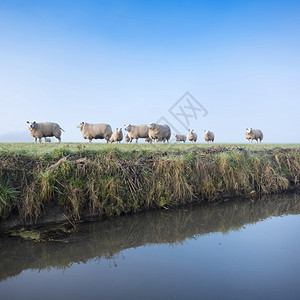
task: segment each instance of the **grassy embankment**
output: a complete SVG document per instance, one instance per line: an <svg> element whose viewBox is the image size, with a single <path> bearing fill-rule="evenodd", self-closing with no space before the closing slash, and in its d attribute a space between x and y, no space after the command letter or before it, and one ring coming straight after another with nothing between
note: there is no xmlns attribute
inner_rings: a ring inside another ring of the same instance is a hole
<svg viewBox="0 0 300 300"><path fill-rule="evenodd" d="M264 194L281 192L299 184L300 164L300 145L217 145L211 146L200 144L190 145L150 145L146 144L134 145L109 145L99 144L0 144L0 220L17 214L21 220L36 220L46 207L58 206L66 215L79 219L84 211L89 211L100 216L110 216L134 212L150 208L171 207L191 202L212 201L225 197L259 193Z"/></svg>

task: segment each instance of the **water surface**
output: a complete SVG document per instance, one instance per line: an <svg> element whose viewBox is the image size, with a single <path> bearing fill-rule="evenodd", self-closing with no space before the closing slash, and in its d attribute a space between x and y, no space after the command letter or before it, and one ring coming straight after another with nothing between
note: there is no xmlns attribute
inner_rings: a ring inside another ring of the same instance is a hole
<svg viewBox="0 0 300 300"><path fill-rule="evenodd" d="M0 237L0 291L1 299L66 299L299 299L300 291L300 196L295 194L290 195L265 197L259 200L243 200L229 201L225 203L186 207L174 210L155 211L98 222L81 224L76 232L69 236L62 242L35 243L17 238Z"/></svg>

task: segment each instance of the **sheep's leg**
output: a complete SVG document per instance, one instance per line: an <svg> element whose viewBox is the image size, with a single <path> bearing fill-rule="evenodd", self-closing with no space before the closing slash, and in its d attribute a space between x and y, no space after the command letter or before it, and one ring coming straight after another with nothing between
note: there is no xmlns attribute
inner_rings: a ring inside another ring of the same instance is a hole
<svg viewBox="0 0 300 300"><path fill-rule="evenodd" d="M93 142L92 141L92 139L89 139L89 143ZM108 142L108 141L107 140L107 142Z"/></svg>
<svg viewBox="0 0 300 300"><path fill-rule="evenodd" d="M41 143L41 138L38 138L38 142Z"/></svg>
<svg viewBox="0 0 300 300"><path fill-rule="evenodd" d="M37 138L35 136L35 143L37 143Z"/></svg>
<svg viewBox="0 0 300 300"><path fill-rule="evenodd" d="M61 137L59 136L55 138L59 139L58 140L58 143L61 143Z"/></svg>

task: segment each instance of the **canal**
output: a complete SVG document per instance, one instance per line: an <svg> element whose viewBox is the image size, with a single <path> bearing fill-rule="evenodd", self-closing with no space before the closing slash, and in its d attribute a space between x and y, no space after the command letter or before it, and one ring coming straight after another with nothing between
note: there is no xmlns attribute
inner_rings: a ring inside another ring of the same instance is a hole
<svg viewBox="0 0 300 300"><path fill-rule="evenodd" d="M115 218L97 222L88 222L79 224L75 232L47 242L38 243L24 240L18 237L0 236L0 299L200 299L299 299L300 291L300 194L290 194L266 196L259 199L237 199L214 204L186 206L176 209L153 211Z"/></svg>

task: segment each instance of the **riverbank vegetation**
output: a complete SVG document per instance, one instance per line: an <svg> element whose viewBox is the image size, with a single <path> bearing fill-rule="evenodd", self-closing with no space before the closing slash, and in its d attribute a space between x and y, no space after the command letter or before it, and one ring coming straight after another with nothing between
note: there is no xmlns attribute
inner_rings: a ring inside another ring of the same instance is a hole
<svg viewBox="0 0 300 300"><path fill-rule="evenodd" d="M300 163L300 145L203 145L197 144L179 145L175 144L163 145L142 144L138 145L107 145L99 144L0 144L0 217L2 221L16 215L23 222L30 220L34 222L50 207L58 207L62 215L69 219L80 219L84 213L101 216L111 216L131 213L152 208L167 208L193 202L214 201L231 196L277 193L299 185Z"/></svg>

